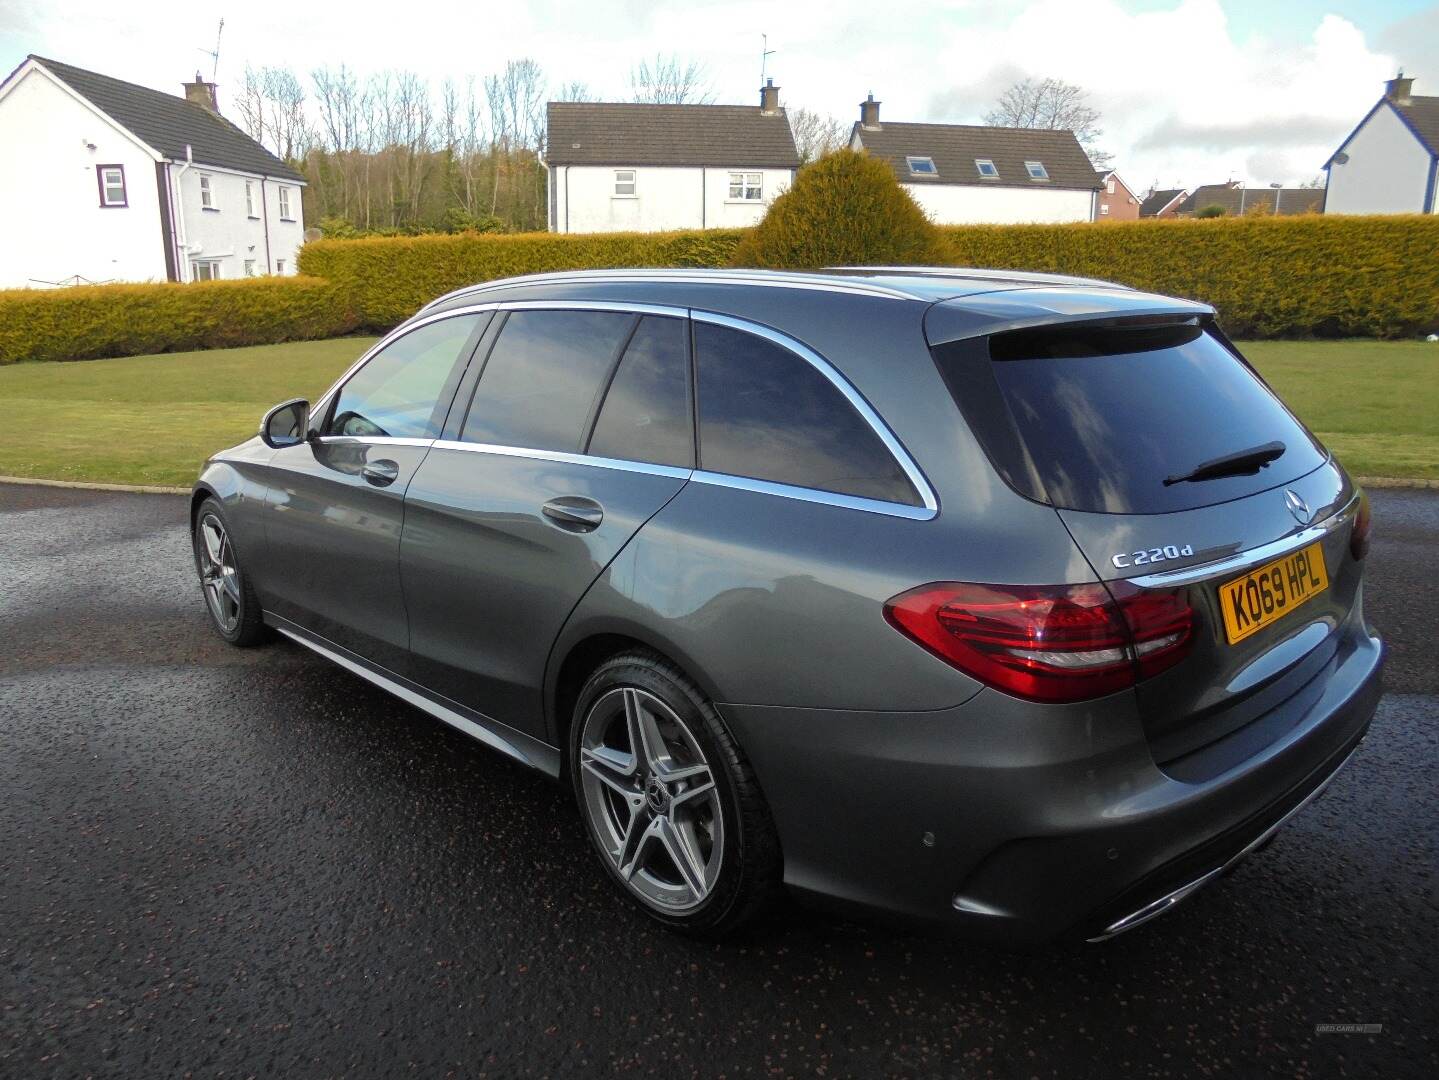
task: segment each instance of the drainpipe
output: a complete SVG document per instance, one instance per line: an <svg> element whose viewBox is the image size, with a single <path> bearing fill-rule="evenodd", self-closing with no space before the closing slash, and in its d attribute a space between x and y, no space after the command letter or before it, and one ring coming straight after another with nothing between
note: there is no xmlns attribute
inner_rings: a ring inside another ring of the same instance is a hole
<svg viewBox="0 0 1439 1080"><path fill-rule="evenodd" d="M193 157L191 144L185 144L186 159L174 174L174 208L178 246L179 265L177 267L177 279L182 282L190 281L190 264L188 248L188 236L185 221L183 195L181 184L182 177L193 165Z"/></svg>
<svg viewBox="0 0 1439 1080"><path fill-rule="evenodd" d="M268 218L268 201L266 191L266 178L261 176L262 227L264 232L266 259L266 275L273 273L273 266L271 258L271 251L270 232Z"/></svg>
<svg viewBox="0 0 1439 1080"><path fill-rule="evenodd" d="M570 199L569 186L569 177L572 166L565 165L564 188L565 198L564 231L567 235L570 231L569 220Z"/></svg>

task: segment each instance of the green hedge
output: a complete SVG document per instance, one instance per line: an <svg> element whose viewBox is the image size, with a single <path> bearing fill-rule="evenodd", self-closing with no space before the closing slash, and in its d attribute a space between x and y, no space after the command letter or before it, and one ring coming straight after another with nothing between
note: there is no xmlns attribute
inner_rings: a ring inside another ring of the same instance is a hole
<svg viewBox="0 0 1439 1080"><path fill-rule="evenodd" d="M461 287L493 279L548 271L626 267L715 267L727 265L743 233L740 229L683 232L564 235L542 233L433 235L416 237L313 241L301 249L298 266L303 273L325 278L347 291L365 328L379 330L394 326L430 300Z"/></svg>
<svg viewBox="0 0 1439 1080"><path fill-rule="evenodd" d="M328 283L303 276L180 284L103 285L47 290L0 290L0 365L23 361L74 360L335 337L355 330L358 322L344 294Z"/></svg>
<svg viewBox="0 0 1439 1080"><path fill-rule="evenodd" d="M958 265L1060 272L1117 281L1145 290L1213 303L1227 332L1240 337L1360 336L1390 338L1439 330L1439 216L1305 216L1146 221L1122 223L1021 226L944 227L946 261Z"/></svg>

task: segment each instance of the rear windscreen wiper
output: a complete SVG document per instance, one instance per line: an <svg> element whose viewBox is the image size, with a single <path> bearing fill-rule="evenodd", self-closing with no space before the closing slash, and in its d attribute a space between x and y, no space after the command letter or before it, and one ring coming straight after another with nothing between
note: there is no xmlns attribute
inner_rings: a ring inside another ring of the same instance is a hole
<svg viewBox="0 0 1439 1080"><path fill-rule="evenodd" d="M1274 441L1201 463L1188 473L1170 476L1163 481L1165 486L1186 482L1195 482L1221 477L1256 473L1284 454L1287 448L1283 442Z"/></svg>

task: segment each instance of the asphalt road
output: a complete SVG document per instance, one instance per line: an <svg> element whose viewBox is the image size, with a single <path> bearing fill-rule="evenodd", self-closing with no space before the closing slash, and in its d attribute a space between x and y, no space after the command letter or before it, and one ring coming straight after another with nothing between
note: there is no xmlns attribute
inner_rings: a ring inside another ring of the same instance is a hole
<svg viewBox="0 0 1439 1080"><path fill-rule="evenodd" d="M211 634L190 567L182 498L0 487L0 1076L542 1076L593 1070L659 1076L1248 1076L1439 1076L1435 770L1439 762L1439 493L1373 492L1376 526L1367 603L1392 646L1389 688L1366 745L1326 794L1232 876L1161 920L1104 946L1071 945L1019 956L791 911L743 944L698 945L652 929L615 898L588 854L568 794L290 643L234 651ZM1317 1034L1316 1024L1382 1024L1380 1034Z"/></svg>

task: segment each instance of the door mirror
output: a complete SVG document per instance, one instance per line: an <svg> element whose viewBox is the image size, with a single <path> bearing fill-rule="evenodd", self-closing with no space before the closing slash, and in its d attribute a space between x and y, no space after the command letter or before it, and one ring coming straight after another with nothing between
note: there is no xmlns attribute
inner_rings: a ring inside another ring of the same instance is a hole
<svg viewBox="0 0 1439 1080"><path fill-rule="evenodd" d="M267 446L274 448L290 447L304 442L308 439L309 403L304 399L293 399L274 407L265 414L258 433Z"/></svg>

